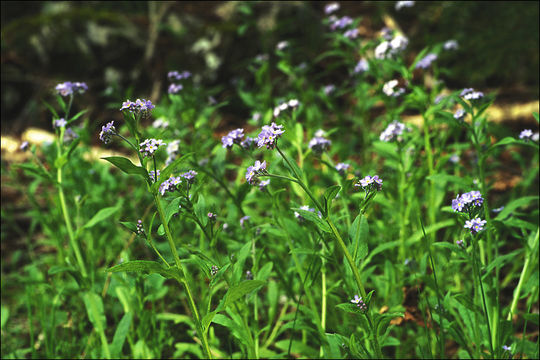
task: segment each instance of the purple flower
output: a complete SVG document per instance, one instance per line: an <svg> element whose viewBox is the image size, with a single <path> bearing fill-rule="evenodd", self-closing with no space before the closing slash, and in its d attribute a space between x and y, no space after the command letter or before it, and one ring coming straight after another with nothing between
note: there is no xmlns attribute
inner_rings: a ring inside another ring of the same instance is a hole
<svg viewBox="0 0 540 360"><path fill-rule="evenodd" d="M397 87L399 83L398 80L394 79L385 83L383 86L383 92L388 96L397 97L406 91L405 90L405 89L401 87Z"/></svg>
<svg viewBox="0 0 540 360"><path fill-rule="evenodd" d="M266 188L270 183L270 179L266 179L268 180L264 180L260 181L259 186L259 190L264 191Z"/></svg>
<svg viewBox="0 0 540 360"><path fill-rule="evenodd" d="M356 74L365 72L369 70L369 64L366 59L360 59L354 69L354 73Z"/></svg>
<svg viewBox="0 0 540 360"><path fill-rule="evenodd" d="M216 220L217 216L217 215L211 212L208 212L207 217L208 215L209 220L214 221Z"/></svg>
<svg viewBox="0 0 540 360"><path fill-rule="evenodd" d="M188 71L184 71L180 73L179 72L175 70L176 71L170 71L168 74L168 78L170 81L177 80L187 79L187 78L191 77L192 74Z"/></svg>
<svg viewBox="0 0 540 360"><path fill-rule="evenodd" d="M483 230L484 230L484 225L485 225L487 221L486 220L482 220L478 218L474 218L474 219L466 221L464 227L470 229L470 230L473 235Z"/></svg>
<svg viewBox="0 0 540 360"><path fill-rule="evenodd" d="M114 126L114 121L112 121L101 127L103 128L102 129L99 136L100 140L107 144L110 142L111 138L116 132L116 130Z"/></svg>
<svg viewBox="0 0 540 360"><path fill-rule="evenodd" d="M181 84L175 84L173 83L169 85L168 92L170 94L176 94L182 90L183 89L183 85Z"/></svg>
<svg viewBox="0 0 540 360"><path fill-rule="evenodd" d="M54 120L53 125L54 128L65 127L67 125L67 121L63 118L59 118L61 119Z"/></svg>
<svg viewBox="0 0 540 360"><path fill-rule="evenodd" d="M61 83L56 86L55 89L61 96L67 96L71 95L75 93L79 93L81 94L88 90L88 86L83 82L75 82L73 83L68 81L68 82Z"/></svg>
<svg viewBox="0 0 540 360"><path fill-rule="evenodd" d="M395 10L398 11L402 9L403 8L409 8L414 6L415 2L416 1L397 1L395 5Z"/></svg>
<svg viewBox="0 0 540 360"><path fill-rule="evenodd" d="M149 172L149 176L152 181L152 182L156 182L156 180L159 179L160 174L160 170L157 170L157 179L156 179L156 175L155 171L151 171Z"/></svg>
<svg viewBox="0 0 540 360"><path fill-rule="evenodd" d="M464 240L457 240L456 243L457 246L462 247L464 246Z"/></svg>
<svg viewBox="0 0 540 360"><path fill-rule="evenodd" d="M163 146L167 144L162 141L163 140L150 139L146 139L145 141L140 144L140 148L139 150L145 157L149 157L153 156L160 146Z"/></svg>
<svg viewBox="0 0 540 360"><path fill-rule="evenodd" d="M338 10L339 10L340 6L339 3L333 2L335 3L330 3L325 6L325 14L329 15L330 14Z"/></svg>
<svg viewBox="0 0 540 360"><path fill-rule="evenodd" d="M167 151L168 156L165 162L166 166L170 165L175 159L177 156L179 152L179 148L180 140L174 140L168 144L166 151Z"/></svg>
<svg viewBox="0 0 540 360"><path fill-rule="evenodd" d="M460 95L463 99L471 101L472 100L478 100L484 97L484 95L482 92L476 91L472 88L464 88L460 94Z"/></svg>
<svg viewBox="0 0 540 360"><path fill-rule="evenodd" d="M232 148L233 144L240 144L244 135L244 129L240 128L239 128L229 132L226 136L223 136L221 140L223 148Z"/></svg>
<svg viewBox="0 0 540 360"><path fill-rule="evenodd" d="M381 141L389 142L399 138L398 137L402 135L404 128L405 130L405 125L396 120L395 120L387 126L387 128L381 133L380 138Z"/></svg>
<svg viewBox="0 0 540 360"><path fill-rule="evenodd" d="M245 149L249 149L252 148L255 142L255 139L251 137L246 137L245 139L240 142L240 146Z"/></svg>
<svg viewBox="0 0 540 360"><path fill-rule="evenodd" d="M65 130L64 137L64 142L69 142L79 137L73 130L72 128L68 128Z"/></svg>
<svg viewBox="0 0 540 360"><path fill-rule="evenodd" d="M326 94L324 95L328 95L334 92L336 88L335 85L331 84L324 86L323 91Z"/></svg>
<svg viewBox="0 0 540 360"><path fill-rule="evenodd" d="M501 207L493 209L492 208L492 212L497 213L502 212L500 211L504 210L504 208L506 207L502 206Z"/></svg>
<svg viewBox="0 0 540 360"><path fill-rule="evenodd" d="M170 192L175 191L178 185L181 184L182 180L180 177L176 177L172 176L171 177L160 184L159 191L162 196L167 192Z"/></svg>
<svg viewBox="0 0 540 360"><path fill-rule="evenodd" d="M405 50L407 47L409 42L408 38L402 35L396 35L390 42L390 46L392 55L394 55Z"/></svg>
<svg viewBox="0 0 540 360"><path fill-rule="evenodd" d="M443 46L444 50L457 50L459 46L457 41L455 40L449 40L445 42Z"/></svg>
<svg viewBox="0 0 540 360"><path fill-rule="evenodd" d="M454 118L459 121L463 121L466 115L465 109L459 108L453 115Z"/></svg>
<svg viewBox="0 0 540 360"><path fill-rule="evenodd" d="M354 39L358 37L359 32L357 28L352 28L354 29L350 29L344 32L343 36L350 39Z"/></svg>
<svg viewBox="0 0 540 360"><path fill-rule="evenodd" d="M251 271L249 270L247 270L246 273L246 280L253 280L253 275Z"/></svg>
<svg viewBox="0 0 540 360"><path fill-rule="evenodd" d="M475 207L480 207L483 203L483 199L481 193L478 191L471 191L460 195L458 194L456 198L452 200L452 210L462 212L467 212Z"/></svg>
<svg viewBox="0 0 540 360"><path fill-rule="evenodd" d="M168 127L169 126L169 122L165 121L163 118L159 118L152 123L152 127L156 128L157 129L164 129Z"/></svg>
<svg viewBox="0 0 540 360"><path fill-rule="evenodd" d="M351 17L347 16L343 16L343 17L337 19L331 23L330 28L333 31L337 29L342 29L352 24L353 23L353 19Z"/></svg>
<svg viewBox="0 0 540 360"><path fill-rule="evenodd" d="M253 185L257 184L258 178L257 176L266 173L266 162L264 161L261 163L258 159L253 166L249 166L247 169L246 174L246 179L249 184Z"/></svg>
<svg viewBox="0 0 540 360"><path fill-rule="evenodd" d="M502 348L505 352L511 352L511 346L503 345Z"/></svg>
<svg viewBox="0 0 540 360"><path fill-rule="evenodd" d="M519 136L519 140L520 139L527 141L531 140L533 136L533 134L532 130L528 129L522 130Z"/></svg>
<svg viewBox="0 0 540 360"><path fill-rule="evenodd" d="M344 175L347 170L350 166L349 164L345 163L338 163L335 167L336 170L342 175Z"/></svg>
<svg viewBox="0 0 540 360"><path fill-rule="evenodd" d="M264 125L261 132L259 133L257 141L257 145L259 148L266 145L267 149L272 149L275 147L277 139L284 133L283 126L281 125L276 125L273 121L270 126Z"/></svg>
<svg viewBox="0 0 540 360"><path fill-rule="evenodd" d="M187 180L188 184L189 182L190 184L194 182L195 177L198 173L197 172L193 170L190 170L186 172L179 176Z"/></svg>
<svg viewBox="0 0 540 360"><path fill-rule="evenodd" d="M138 114L142 114L147 115L149 111L153 109L155 107L150 100L140 99L137 99L134 103L129 100L124 101L120 110L121 111L127 110L133 113L134 112Z"/></svg>
<svg viewBox="0 0 540 360"><path fill-rule="evenodd" d="M321 136L316 136L310 140L308 147L314 152L319 154L328 149L331 144L331 141Z"/></svg>
<svg viewBox="0 0 540 360"><path fill-rule="evenodd" d="M426 69L430 67L433 62L437 59L437 55L433 53L430 53L420 60L418 62L415 67L416 69L420 68L422 69Z"/></svg>
<svg viewBox="0 0 540 360"><path fill-rule="evenodd" d="M367 307L365 303L362 298L357 295L354 295L354 298L349 301L354 304L355 304L363 311L364 311L368 308Z"/></svg>
<svg viewBox="0 0 540 360"><path fill-rule="evenodd" d="M142 235L144 232L143 224L141 219L140 218L137 222L136 229L136 231L138 235Z"/></svg>
<svg viewBox="0 0 540 360"><path fill-rule="evenodd" d="M240 224L242 228L244 228L244 224L250 220L250 216L247 215L243 217L240 220Z"/></svg>
<svg viewBox="0 0 540 360"><path fill-rule="evenodd" d="M363 178L363 179L359 180L359 183L358 183L353 186L361 186L364 190L369 191L370 191L375 188L379 192L382 188L383 180L378 177L378 175L374 175L373 177L368 175Z"/></svg>
<svg viewBox="0 0 540 360"><path fill-rule="evenodd" d="M449 159L450 162L456 164L459 162L460 158L458 154L452 154L450 158Z"/></svg>
<svg viewBox="0 0 540 360"><path fill-rule="evenodd" d="M28 141L23 141L20 146L19 149L22 151L26 151L28 149L29 145Z"/></svg>
<svg viewBox="0 0 540 360"><path fill-rule="evenodd" d="M211 272L210 270L211 276L215 276L218 272L219 271L219 267L215 265L212 265L211 268Z"/></svg>
<svg viewBox="0 0 540 360"><path fill-rule="evenodd" d="M289 47L289 42L287 41L283 41L279 42L276 46L276 49L280 51L282 51L288 47Z"/></svg>

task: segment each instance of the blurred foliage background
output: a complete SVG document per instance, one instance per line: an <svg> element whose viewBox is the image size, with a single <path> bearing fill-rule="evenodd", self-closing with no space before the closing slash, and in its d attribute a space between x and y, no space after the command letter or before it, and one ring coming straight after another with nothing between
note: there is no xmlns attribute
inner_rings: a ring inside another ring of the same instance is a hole
<svg viewBox="0 0 540 360"><path fill-rule="evenodd" d="M84 1L48 1L20 2L2 1L1 6L1 71L2 95L1 118L3 134L19 134L31 125L50 130L50 120L42 101L49 99L56 84L65 81L85 81L90 88L81 104L87 104L96 129L106 121L119 119L118 104L127 98L150 98L155 104L167 91L167 72L171 70L187 70L193 72L195 85L213 88L217 100L229 100L228 105L220 110L228 126L243 123L250 113L236 96L235 86L240 81L247 84L253 81L246 67L258 54L268 54L272 66L274 46L285 39L291 43L293 63L299 64L313 59L323 51L325 29L322 23L325 2L271 2L236 2L184 1L180 2ZM499 102L524 102L538 99L539 39L539 2L417 2L414 7L395 11L393 2L358 1L341 3L342 14L361 18L360 36L373 37L390 21L394 23L410 38L411 58L426 46L455 38L461 47L442 66L453 69L442 77L451 90L466 87L497 91ZM325 79L314 73L313 81L340 83L340 78Z"/></svg>

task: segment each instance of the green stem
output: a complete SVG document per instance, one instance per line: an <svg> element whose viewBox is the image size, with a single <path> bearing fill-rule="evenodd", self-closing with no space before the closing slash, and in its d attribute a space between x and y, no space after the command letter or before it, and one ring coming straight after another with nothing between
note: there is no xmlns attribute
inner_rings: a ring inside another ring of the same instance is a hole
<svg viewBox="0 0 540 360"><path fill-rule="evenodd" d="M423 122L424 142L424 146L427 158L428 171L428 175L430 176L434 175L434 170L433 157L430 139L429 125L429 121L427 116L423 113ZM428 214L430 222L430 225L435 224L435 196L434 181L432 177L429 181L428 195L429 197ZM434 235L431 235L432 239L434 238Z"/></svg>
<svg viewBox="0 0 540 360"><path fill-rule="evenodd" d="M512 320L512 316L516 311L517 305L523 285L531 269L531 264L534 264L531 260L534 256L538 254L539 240L539 231L538 228L535 236L533 248L528 257L526 257L525 261L519 280L518 284L514 292L512 301L507 319L508 321Z"/></svg>
<svg viewBox="0 0 540 360"><path fill-rule="evenodd" d="M480 271L478 264L478 261L476 257L476 248L477 242L474 236L472 240L473 244L473 263L474 271L478 280L480 287L483 307L484 311L484 315L486 319L486 323L488 328L488 334L491 353L492 358L494 355L493 342L492 337L492 333L490 324L489 315L487 308L484 289L483 287L483 283Z"/></svg>
<svg viewBox="0 0 540 360"><path fill-rule="evenodd" d="M212 356L204 329L202 328L200 316L198 311L190 288L187 279L185 270L181 264L180 259L169 228L167 223L165 214L160 200L157 194L153 194L155 203L161 220L163 225L168 242L175 261L176 267L180 270L184 277L184 279L180 282L184 285L188 299L188 303L195 318L197 330L202 342L205 353L207 358L211 359Z"/></svg>

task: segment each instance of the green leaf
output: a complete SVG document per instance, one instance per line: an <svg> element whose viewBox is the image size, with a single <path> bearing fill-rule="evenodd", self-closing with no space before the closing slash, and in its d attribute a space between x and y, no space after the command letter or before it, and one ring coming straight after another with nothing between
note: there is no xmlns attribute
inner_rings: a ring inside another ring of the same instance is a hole
<svg viewBox="0 0 540 360"><path fill-rule="evenodd" d="M201 324L202 322L202 325L203 331L207 331L208 328L211 324L214 317L217 313L216 311L214 311L207 313L203 318Z"/></svg>
<svg viewBox="0 0 540 360"><path fill-rule="evenodd" d="M363 314L365 312L363 311L362 311L360 307L351 303L344 303L336 305L336 308L349 313L359 314Z"/></svg>
<svg viewBox="0 0 540 360"><path fill-rule="evenodd" d="M8 307L7 306L1 305L1 329L4 329L5 325L6 324L9 317L10 312Z"/></svg>
<svg viewBox="0 0 540 360"><path fill-rule="evenodd" d="M326 212L328 213L330 209L332 201L333 201L341 189L341 186L337 185L334 185L328 188L327 188L324 194L325 203L327 204L326 207Z"/></svg>
<svg viewBox="0 0 540 360"><path fill-rule="evenodd" d="M292 210L297 212L304 218L316 224L319 229L330 234L331 230L327 223L318 216L318 215L313 212L306 210L298 208L291 208Z"/></svg>
<svg viewBox="0 0 540 360"><path fill-rule="evenodd" d="M124 314L117 327L114 336L110 349L112 357L120 357L122 348L124 343L133 319L133 312L129 312Z"/></svg>
<svg viewBox="0 0 540 360"><path fill-rule="evenodd" d="M540 122L539 112L538 114L538 112L534 112L532 113L534 118L535 118L537 122Z"/></svg>
<svg viewBox="0 0 540 360"><path fill-rule="evenodd" d="M134 165L128 158L116 156L106 157L100 159L108 161L117 167L124 172L128 174L132 174L139 175L146 179L148 178L147 170L142 167Z"/></svg>
<svg viewBox="0 0 540 360"><path fill-rule="evenodd" d="M363 214L359 214L354 221L349 230L349 234L354 251L353 252L353 257L356 262L359 259L363 259L367 256L368 252L368 243L369 227L367 219Z"/></svg>
<svg viewBox="0 0 540 360"><path fill-rule="evenodd" d="M83 299L87 312L90 321L98 331L102 331L104 329L103 326L106 322L106 318L104 312L103 303L101 297L95 293L91 292L87 292L83 294Z"/></svg>
<svg viewBox="0 0 540 360"><path fill-rule="evenodd" d="M124 226L127 229L135 233L137 233L137 228L135 223L131 222L120 222L120 224Z"/></svg>
<svg viewBox="0 0 540 360"><path fill-rule="evenodd" d="M225 305L224 306L225 308L231 304L245 295L259 288L265 284L265 282L260 280L245 280L237 285L230 288L229 289L226 295Z"/></svg>
<svg viewBox="0 0 540 360"><path fill-rule="evenodd" d="M511 214L511 212L533 201L538 201L539 197L537 196L525 196L527 197L522 197L512 201L506 205L502 211L496 216L495 220L499 220L501 221Z"/></svg>
<svg viewBox="0 0 540 360"><path fill-rule="evenodd" d="M164 268L160 263L153 261L137 260L129 261L112 267L106 270L109 272L133 272L149 274L156 273L166 278L175 279L179 282L183 284L184 278L180 273L177 268Z"/></svg>
<svg viewBox="0 0 540 360"><path fill-rule="evenodd" d="M206 202L204 197L202 193L199 193L198 198L198 200L194 207L195 214L204 227L208 222L208 218L206 208Z"/></svg>
<svg viewBox="0 0 540 360"><path fill-rule="evenodd" d="M69 124L75 121L80 117L87 112L88 112L88 109L84 109L82 110L72 117L70 118L68 124Z"/></svg>
<svg viewBox="0 0 540 360"><path fill-rule="evenodd" d="M111 217L114 213L120 209L121 208L117 205L118 206L104 208L99 211L83 226L83 229L91 228L100 222Z"/></svg>
<svg viewBox="0 0 540 360"><path fill-rule="evenodd" d="M169 203L165 209L165 220L168 225L170 221L170 220L174 214L178 213L179 211L179 205L182 197L178 197L169 202Z"/></svg>
<svg viewBox="0 0 540 360"><path fill-rule="evenodd" d="M455 184L462 188L467 188L471 186L472 185L472 181L467 177L460 177L443 173L439 174L437 174L429 176L425 179L430 180L431 180L435 183L441 183L446 182L450 183Z"/></svg>

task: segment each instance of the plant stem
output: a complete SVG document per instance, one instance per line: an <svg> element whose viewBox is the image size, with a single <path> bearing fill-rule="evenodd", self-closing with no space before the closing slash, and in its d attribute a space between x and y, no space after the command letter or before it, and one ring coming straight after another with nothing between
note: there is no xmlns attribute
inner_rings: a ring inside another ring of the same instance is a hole
<svg viewBox="0 0 540 360"><path fill-rule="evenodd" d="M195 318L197 330L202 342L205 353L207 358L211 359L212 356L204 329L202 327L200 316L198 311L190 288L187 280L186 273L180 261L179 256L167 223L165 214L160 200L157 194L154 193L154 199L160 218L162 222L169 245L175 261L176 266L183 275L184 279L180 282L184 285L188 299L188 303Z"/></svg>
<svg viewBox="0 0 540 360"><path fill-rule="evenodd" d="M508 321L512 320L512 317L516 310L521 291L526 278L531 270L531 264L534 263L530 260L538 254L539 240L539 230L537 229L534 241L534 244L532 249L528 256L526 256L525 262L516 288L514 292L512 301L509 312L507 318Z"/></svg>

